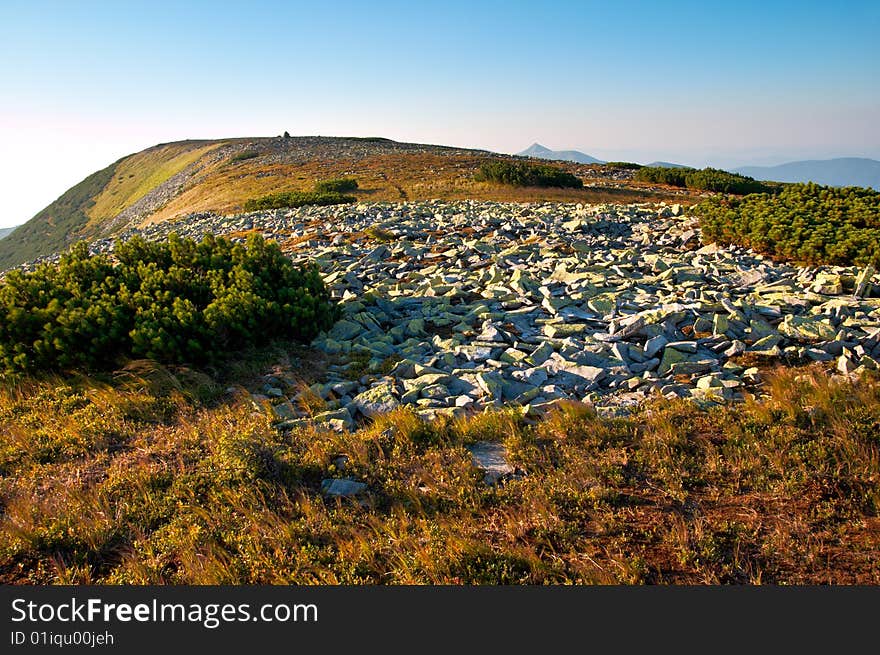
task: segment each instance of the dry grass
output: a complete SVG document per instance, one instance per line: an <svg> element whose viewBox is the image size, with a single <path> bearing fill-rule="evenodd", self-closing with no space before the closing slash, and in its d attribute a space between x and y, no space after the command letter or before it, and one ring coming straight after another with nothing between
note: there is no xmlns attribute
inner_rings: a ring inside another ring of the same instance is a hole
<svg viewBox="0 0 880 655"><path fill-rule="evenodd" d="M231 166L225 161L205 169L197 185L186 190L146 221L152 223L197 211L239 212L247 199L278 192L311 190L316 180L344 177L356 177L360 188L353 194L365 202L438 199L449 200L467 199L522 202L551 201L595 203L602 202L692 202L695 198L671 188L662 188L634 182L614 182L596 176L596 167L573 164L563 165L566 169L584 178L588 186L581 190L517 187L477 182L472 179L481 164L492 157L486 155L403 153L374 155L354 160L319 160L296 164L266 164L257 158Z"/></svg>
<svg viewBox="0 0 880 655"><path fill-rule="evenodd" d="M199 142L180 142L154 147L126 158L117 168L113 178L95 199L95 204L87 211L90 221L87 228L115 216L144 196L151 190L205 155L222 146L223 142L213 142L205 146Z"/></svg>
<svg viewBox="0 0 880 655"><path fill-rule="evenodd" d="M874 381L838 386L819 369L781 370L768 381L768 398L706 412L684 402L658 402L629 419L602 420L587 406L569 403L538 425L528 425L515 410L484 414L465 420L425 423L400 410L350 435L306 430L279 434L263 408L238 391L224 396L207 377L186 371L172 372L142 361L104 384L89 379L28 381L0 392L0 581L8 583L396 583L761 583L765 584L880 583L880 387ZM479 439L503 441L524 477L490 488L472 466L465 445ZM350 476L370 485L363 503L325 500L319 491L322 477Z"/></svg>

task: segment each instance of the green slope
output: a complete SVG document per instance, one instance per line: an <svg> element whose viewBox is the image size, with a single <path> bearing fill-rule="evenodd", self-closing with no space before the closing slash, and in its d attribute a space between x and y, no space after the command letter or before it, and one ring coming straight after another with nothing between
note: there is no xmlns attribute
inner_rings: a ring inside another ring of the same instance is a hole
<svg viewBox="0 0 880 655"><path fill-rule="evenodd" d="M74 235L90 221L87 212L94 203L94 199L113 177L116 168L122 160L118 160L106 168L94 173L66 192L32 219L16 229L14 233L0 241L0 270L21 264L45 254L65 249L72 241L69 235Z"/></svg>
<svg viewBox="0 0 880 655"><path fill-rule="evenodd" d="M103 225L155 188L224 142L190 140L157 145L119 159L108 167L93 174L69 190L25 224L0 242L0 270L32 260L40 256L64 250L78 239L92 239L98 236Z"/></svg>

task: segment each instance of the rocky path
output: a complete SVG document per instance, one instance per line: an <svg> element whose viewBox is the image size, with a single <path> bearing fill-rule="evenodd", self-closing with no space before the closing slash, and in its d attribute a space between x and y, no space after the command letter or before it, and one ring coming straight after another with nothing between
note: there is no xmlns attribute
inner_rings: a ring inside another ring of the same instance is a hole
<svg viewBox="0 0 880 655"><path fill-rule="evenodd" d="M680 206L522 204L464 201L381 204L299 209L228 217L201 215L179 224L155 226L146 236L159 238L172 229L189 236L256 230L270 237L280 237L294 260L316 258L333 295L343 303L344 319L312 345L337 358L324 381L308 391L324 400L327 411L308 419L300 409L300 398L270 384L265 389L284 428L314 420L339 430L398 406L409 406L425 418L478 411L488 406L517 405L535 415L564 397L619 411L654 394L691 398L703 405L730 401L758 379L757 362L779 360L794 362L835 360L841 375L876 366L880 355L880 298L874 298L873 271L839 267L803 268L773 262L746 249L702 244L695 219L680 215Z"/></svg>

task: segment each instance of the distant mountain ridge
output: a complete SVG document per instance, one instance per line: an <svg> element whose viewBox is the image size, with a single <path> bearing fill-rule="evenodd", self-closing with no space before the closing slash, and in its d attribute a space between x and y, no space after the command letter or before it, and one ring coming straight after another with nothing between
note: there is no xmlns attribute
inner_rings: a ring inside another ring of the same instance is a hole
<svg viewBox="0 0 880 655"><path fill-rule="evenodd" d="M771 180L781 182L814 182L820 184L834 186L852 186L869 187L880 191L880 161L867 158L848 157L823 160L807 160L790 162L775 166L746 166L734 169L733 172L752 177L758 180Z"/></svg>
<svg viewBox="0 0 880 655"><path fill-rule="evenodd" d="M655 161L645 165L651 167L677 168L690 168L689 166L681 164L663 161Z"/></svg>
<svg viewBox="0 0 880 655"><path fill-rule="evenodd" d="M530 147L516 154L520 156L525 156L543 159L554 160L569 161L584 164L600 164L605 162L582 152L574 150L554 151L538 143L533 143Z"/></svg>
<svg viewBox="0 0 880 655"><path fill-rule="evenodd" d="M11 227L7 228L0 228L0 239L1 239L5 237L12 232L15 228L16 227Z"/></svg>

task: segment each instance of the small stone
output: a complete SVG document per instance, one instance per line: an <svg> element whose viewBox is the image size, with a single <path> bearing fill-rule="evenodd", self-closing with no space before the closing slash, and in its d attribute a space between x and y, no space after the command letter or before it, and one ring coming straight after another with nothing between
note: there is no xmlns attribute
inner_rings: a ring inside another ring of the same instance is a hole
<svg viewBox="0 0 880 655"><path fill-rule="evenodd" d="M669 370L673 364L685 361L687 359L687 355L677 349L673 348L667 346L664 350L662 358L657 372L664 376Z"/></svg>
<svg viewBox="0 0 880 655"><path fill-rule="evenodd" d="M697 352L697 343L693 341L678 341L676 342L669 342L666 346L667 349L671 348L684 353L690 353L692 354Z"/></svg>
<svg viewBox="0 0 880 655"><path fill-rule="evenodd" d="M501 480L512 475L515 471L514 467L510 465L507 459L508 455L506 448L500 443L484 441L480 441L468 446L473 464L484 473L484 483L489 484L495 484Z"/></svg>
<svg viewBox="0 0 880 655"><path fill-rule="evenodd" d="M333 327L328 334L328 338L338 341L345 341L350 340L364 331L363 327L357 323L343 319L337 322Z"/></svg>
<svg viewBox="0 0 880 655"><path fill-rule="evenodd" d="M658 335L651 338L645 343L644 352L645 357L651 358L665 347L668 343L668 339L662 335Z"/></svg>
<svg viewBox="0 0 880 655"><path fill-rule="evenodd" d="M563 338L581 334L586 331L588 326L581 324L548 324L543 327L544 334L551 338Z"/></svg>
<svg viewBox="0 0 880 655"><path fill-rule="evenodd" d="M847 375L853 372L856 368L856 364L850 359L846 355L842 355L838 358L837 365L837 370L842 374Z"/></svg>
<svg viewBox="0 0 880 655"><path fill-rule="evenodd" d="M400 404L394 393L391 382L385 382L364 391L353 398L351 405L367 417L373 417L383 413L389 412L397 408Z"/></svg>
<svg viewBox="0 0 880 655"><path fill-rule="evenodd" d="M825 320L821 319L817 317L788 315L783 320L778 329L780 333L789 337L805 341L825 341L834 339L835 335L835 328Z"/></svg>
<svg viewBox="0 0 880 655"><path fill-rule="evenodd" d="M366 491L367 484L346 478L335 478L333 479L324 479L321 483L321 488L323 495L330 497L353 497Z"/></svg>
<svg viewBox="0 0 880 655"><path fill-rule="evenodd" d="M290 402L285 401L285 402L273 406L273 412L279 420L288 420L296 418L298 416L294 408Z"/></svg>
<svg viewBox="0 0 880 655"><path fill-rule="evenodd" d="M526 362L534 366L539 366L545 362L554 352L553 346L545 342L538 347L528 356L525 359Z"/></svg>
<svg viewBox="0 0 880 655"><path fill-rule="evenodd" d="M326 422L341 425L347 430L353 429L355 425L350 413L348 409L343 407L337 410L324 412L314 415L313 420L317 423Z"/></svg>
<svg viewBox="0 0 880 655"><path fill-rule="evenodd" d="M721 381L717 378L711 375L699 378L696 382L696 387L700 389L721 388L724 386Z"/></svg>
<svg viewBox="0 0 880 655"><path fill-rule="evenodd" d="M873 266L868 265L860 272L855 281L854 296L861 298L866 297L869 293L871 289L871 281L876 272Z"/></svg>
<svg viewBox="0 0 880 655"><path fill-rule="evenodd" d="M729 358L737 356L745 352L747 348L746 344L743 342L738 340L734 340L728 349L724 351L723 355Z"/></svg>

